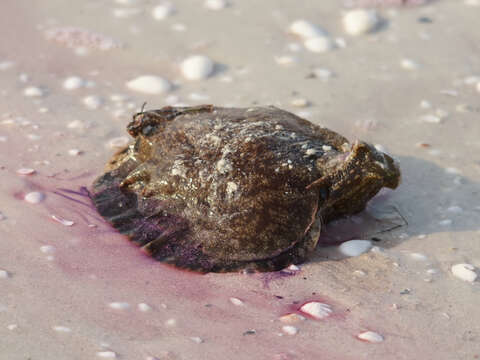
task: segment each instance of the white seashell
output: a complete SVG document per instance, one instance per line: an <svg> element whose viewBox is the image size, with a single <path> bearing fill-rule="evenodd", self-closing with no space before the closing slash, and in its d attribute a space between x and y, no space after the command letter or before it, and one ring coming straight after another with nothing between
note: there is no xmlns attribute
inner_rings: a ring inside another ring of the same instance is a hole
<svg viewBox="0 0 480 360"><path fill-rule="evenodd" d="M152 95L165 93L171 90L172 86L170 82L162 77L151 75L142 75L126 83L127 88L134 91L147 94L152 94Z"/></svg>
<svg viewBox="0 0 480 360"><path fill-rule="evenodd" d="M214 69L214 63L211 59L206 56L200 55L194 55L184 60L181 64L181 70L184 77L189 80L202 80L207 78L213 73Z"/></svg>
<svg viewBox="0 0 480 360"><path fill-rule="evenodd" d="M126 310L130 308L130 304L125 302L112 302L108 304L111 309L118 310Z"/></svg>
<svg viewBox="0 0 480 360"><path fill-rule="evenodd" d="M225 0L207 0L204 2L204 6L208 9L216 11L221 10L227 7L228 6L228 2Z"/></svg>
<svg viewBox="0 0 480 360"><path fill-rule="evenodd" d="M474 282L478 276L473 265L469 264L461 263L460 264L452 265L451 270L454 276L462 280L469 282Z"/></svg>
<svg viewBox="0 0 480 360"><path fill-rule="evenodd" d="M331 315L332 311L331 306L327 304L313 301L314 302L309 302L303 305L300 309L300 311L313 317L316 319L322 319L327 317Z"/></svg>
<svg viewBox="0 0 480 360"><path fill-rule="evenodd" d="M304 45L306 49L312 52L317 53L324 53L329 51L333 49L334 45L334 44L330 37L326 36L319 36L315 37L309 38L304 41Z"/></svg>
<svg viewBox="0 0 480 360"><path fill-rule="evenodd" d="M29 203L33 204L37 204L41 202L45 197L45 195L43 193L39 192L30 192L25 195L24 200Z"/></svg>
<svg viewBox="0 0 480 360"><path fill-rule="evenodd" d="M327 36L327 32L319 26L315 25L308 21L301 19L293 22L289 27L289 32L300 37L304 39Z"/></svg>
<svg viewBox="0 0 480 360"><path fill-rule="evenodd" d="M367 331L357 335L358 338L372 343L379 343L384 341L384 340L383 336L375 332L371 331Z"/></svg>
<svg viewBox="0 0 480 360"><path fill-rule="evenodd" d="M365 34L370 32L374 30L378 25L379 19L375 10L357 9L355 10L347 11L343 19L343 23L345 31L349 34L355 36Z"/></svg>
<svg viewBox="0 0 480 360"><path fill-rule="evenodd" d="M51 215L51 218L56 221L65 226L70 226L74 225L74 222L55 215Z"/></svg>
<svg viewBox="0 0 480 360"><path fill-rule="evenodd" d="M172 3L168 2L161 4L153 8L152 13L153 18L157 20L163 20L168 17L175 13L175 8Z"/></svg>
<svg viewBox="0 0 480 360"><path fill-rule="evenodd" d="M350 256L357 256L366 252L370 250L372 246L372 245L371 241L367 240L351 240L343 243L339 246L339 250L343 255Z"/></svg>
<svg viewBox="0 0 480 360"><path fill-rule="evenodd" d="M63 88L67 90L75 90L84 87L86 84L85 80L77 76L71 76L67 78L66 78L63 83Z"/></svg>
<svg viewBox="0 0 480 360"><path fill-rule="evenodd" d="M296 335L298 333L298 329L295 327L290 325L286 325L282 327L282 331L288 335Z"/></svg>
<svg viewBox="0 0 480 360"><path fill-rule="evenodd" d="M38 87L32 86L31 86L24 89L23 94L28 97L41 97L45 95L46 95L46 91L43 89Z"/></svg>
<svg viewBox="0 0 480 360"><path fill-rule="evenodd" d="M89 109L92 110L98 109L104 102L103 98L97 95L89 95L91 96L86 96L83 100L84 105Z"/></svg>

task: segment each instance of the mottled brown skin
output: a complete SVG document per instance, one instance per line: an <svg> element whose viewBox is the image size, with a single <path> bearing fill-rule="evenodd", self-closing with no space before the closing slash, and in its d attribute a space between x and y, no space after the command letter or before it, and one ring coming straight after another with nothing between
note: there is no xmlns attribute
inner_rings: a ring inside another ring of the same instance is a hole
<svg viewBox="0 0 480 360"><path fill-rule="evenodd" d="M350 143L343 137L332 131L315 125L290 113L271 107L257 107L249 109L224 108L206 105L198 107L166 108L136 114L126 129L135 141L114 156L107 166L106 172L93 183L92 198L100 214L122 233L126 234L154 258L181 267L203 272L235 271L242 269L264 271L279 270L290 264L302 262L315 247L319 237L322 223L363 210L368 200L384 186L394 188L399 184L400 172L392 158L363 142Z"/></svg>

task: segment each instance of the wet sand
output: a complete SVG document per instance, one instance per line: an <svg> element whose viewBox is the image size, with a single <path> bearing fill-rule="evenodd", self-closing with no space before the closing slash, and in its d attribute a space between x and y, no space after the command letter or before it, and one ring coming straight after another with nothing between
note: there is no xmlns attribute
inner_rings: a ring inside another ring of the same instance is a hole
<svg viewBox="0 0 480 360"><path fill-rule="evenodd" d="M384 6L376 9L380 21L373 32L354 37L346 33L341 19L346 9L337 1L294 3L283 1L232 1L227 7L216 10L204 6L204 1L177 1L165 19L155 20L151 11L159 4L145 1L85 1L81 2L9 0L2 2L0 50L0 235L0 359L220 359L477 359L480 355L479 280L465 281L451 273L452 265L466 263L480 269L480 165L478 161L480 125L480 70L478 21L480 10L475 1L434 1L422 6ZM385 217L374 225L363 223L355 230L341 231L332 226L311 260L290 271L261 274L197 274L180 271L151 260L101 220L81 190L91 184L115 149L128 141L125 125L146 100L148 109L166 105L211 103L226 106L276 105L349 137L381 145L400 161L403 177L401 187L377 200L364 216ZM323 53L311 52L300 37L288 32L290 24L301 18L326 30L333 46ZM208 78L194 81L185 78L178 65L194 53L207 56L217 64ZM376 238L370 251L354 258L339 255L337 246L326 246L337 229L343 240ZM168 81L172 88L149 95L130 89L126 84L141 75L153 75ZM311 300L331 305L332 315L320 320L301 314L300 307ZM384 233L393 206L409 224ZM381 334L383 342L373 343L356 338L366 330ZM288 325L279 318L291 312L306 317ZM68 90L63 82L72 75L81 78ZM35 169L31 175L18 174L19 169ZM30 192L41 192L45 198L32 196L25 198ZM296 335L284 329L285 325L296 327Z"/></svg>

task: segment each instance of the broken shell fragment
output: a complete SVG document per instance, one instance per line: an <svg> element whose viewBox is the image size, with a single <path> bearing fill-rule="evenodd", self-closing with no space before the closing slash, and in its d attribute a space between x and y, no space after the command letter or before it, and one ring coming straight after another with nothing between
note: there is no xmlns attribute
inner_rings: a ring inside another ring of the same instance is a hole
<svg viewBox="0 0 480 360"><path fill-rule="evenodd" d="M293 114L273 107L228 108L204 105L195 107L168 107L136 113L126 130L135 139L114 155L107 165L105 173L95 180L90 194L99 213L121 233L126 235L145 252L156 259L179 267L202 272L251 271L274 271L305 261L318 242L322 224L339 217L356 213L364 209L367 202L383 187L397 188L400 178L399 168L392 158L364 142L349 143L344 137L332 131L313 124ZM330 312L329 308L322 308L322 312Z"/></svg>

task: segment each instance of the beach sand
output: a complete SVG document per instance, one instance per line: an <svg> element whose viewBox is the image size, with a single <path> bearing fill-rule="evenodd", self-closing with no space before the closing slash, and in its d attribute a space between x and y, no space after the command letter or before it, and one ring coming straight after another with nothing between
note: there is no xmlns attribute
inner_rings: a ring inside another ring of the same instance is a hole
<svg viewBox="0 0 480 360"><path fill-rule="evenodd" d="M0 358L9 360L66 359L320 359L478 359L480 355L480 281L474 277L480 274L480 60L479 1L439 0L421 5L392 1L363 13L374 22L357 35L349 34L342 20L349 8L337 0L309 1L239 0L225 1L178 0L170 3L139 0L65 1L3 0L0 15L0 241ZM146 101L148 110L174 104L192 105L206 103L225 106L275 105L336 131L352 140L361 139L376 144L400 161L403 182L397 190L383 193L364 213L345 224L328 226L320 247L308 262L281 272L257 274L197 274L178 270L151 260L106 224L93 208L81 187L89 187L114 151L129 141L125 126ZM340 254L336 240L373 239L370 251L350 258ZM331 312L319 320L300 311L309 301L327 304ZM208 61L192 67L194 80L182 73L181 62L194 54L208 57ZM131 81L147 75L152 77L132 87ZM299 31L291 29L296 20L305 20ZM384 232L399 223L403 226Z"/></svg>

